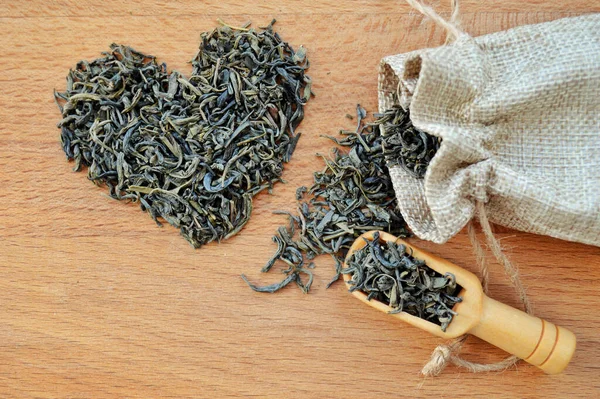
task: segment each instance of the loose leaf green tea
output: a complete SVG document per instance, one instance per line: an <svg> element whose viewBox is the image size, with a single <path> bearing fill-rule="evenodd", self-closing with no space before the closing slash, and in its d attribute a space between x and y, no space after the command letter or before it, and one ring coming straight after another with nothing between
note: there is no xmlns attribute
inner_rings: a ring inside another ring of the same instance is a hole
<svg viewBox="0 0 600 399"><path fill-rule="evenodd" d="M367 299L380 301L394 309L388 313L396 313L405 312L439 325L444 332L456 314L452 309L455 304L461 302L461 298L457 296L461 288L456 282L454 274L448 273L442 275L427 266L423 260L416 259L408 253L405 245L389 242L382 244L377 232L372 241L363 238L367 245L361 249L352 253L347 262L347 267L342 270L342 274L349 274L353 277L349 280L350 292L358 290L367 294Z"/></svg>
<svg viewBox="0 0 600 399"><path fill-rule="evenodd" d="M87 165L89 179L98 184L105 183L112 198L137 202L160 225L159 218L180 229L182 235L195 247L217 240L226 239L239 232L248 220L252 210L252 196L280 181L284 163L289 161L300 135L296 130L304 115L303 109L311 94L311 82L305 72L309 65L304 47L295 51L272 30L273 23L259 31L247 27L235 28L224 26L202 35L199 51L192 61L193 71L189 79L174 71L169 73L165 64L159 64L154 57L136 51L126 46L113 44L103 57L90 62L82 61L67 75L67 91L54 94L63 116L60 123L62 146L69 160L75 160L75 171Z"/></svg>
<svg viewBox="0 0 600 399"><path fill-rule="evenodd" d="M405 110L400 106L395 106L376 116L378 118L377 123L382 124L384 154L390 167L399 165L417 178L424 178L428 165L440 147L441 139L420 130L413 126L410 116L409 110Z"/></svg>
<svg viewBox="0 0 600 399"><path fill-rule="evenodd" d="M386 168L379 125L372 123L365 123L366 111L358 105L357 110L357 129L352 131L341 130L341 138L325 136L347 150L344 151L337 147L333 148L331 157L321 156L325 164L323 170L314 174L314 183L310 188L300 187L297 191L298 206L296 214L288 213L289 225L280 227L273 240L277 245L277 250L263 268L262 272L267 272L279 261L288 267L282 271L287 276L279 283L263 287L251 284L246 277L242 276L252 289L261 292L275 292L293 282L305 292L309 291L313 278L312 269L315 265L306 261L325 253L333 257L336 265L336 274L328 286L339 279L344 257L355 239L363 233L370 230L377 230L389 232L397 236L406 236L408 232L404 221L399 213L391 181ZM307 200L303 199L307 195L311 197ZM301 280L304 274L306 281Z"/></svg>

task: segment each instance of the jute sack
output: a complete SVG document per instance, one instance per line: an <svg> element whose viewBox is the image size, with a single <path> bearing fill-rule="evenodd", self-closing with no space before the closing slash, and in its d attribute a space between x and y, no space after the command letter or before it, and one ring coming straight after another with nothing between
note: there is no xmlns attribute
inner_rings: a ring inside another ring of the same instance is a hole
<svg viewBox="0 0 600 399"><path fill-rule="evenodd" d="M430 164L424 179L417 179L400 167L391 167L390 172L400 209L412 231L422 239L443 243L460 231L473 217L478 203L483 204L489 221L515 229L600 246L600 15L595 14L526 26L474 38L459 31L453 44L383 58L380 66L379 83L379 107L382 112L397 103L409 109L413 124L420 129L442 139L441 147Z"/></svg>

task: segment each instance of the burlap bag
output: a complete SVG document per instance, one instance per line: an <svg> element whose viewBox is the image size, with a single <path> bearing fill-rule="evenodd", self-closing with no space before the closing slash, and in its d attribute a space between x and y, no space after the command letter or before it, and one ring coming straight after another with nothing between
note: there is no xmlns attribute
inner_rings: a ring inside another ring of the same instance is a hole
<svg viewBox="0 0 600 399"><path fill-rule="evenodd" d="M595 14L522 27L474 38L460 32L454 44L388 57L382 60L379 78L379 107L381 112L397 102L409 109L413 124L425 132L442 138L441 146L431 163L424 179L416 179L400 167L392 167L390 172L401 211L412 231L422 239L443 243L460 231L473 217L477 202L484 202L487 215L492 222L515 229L600 246L600 15Z"/></svg>

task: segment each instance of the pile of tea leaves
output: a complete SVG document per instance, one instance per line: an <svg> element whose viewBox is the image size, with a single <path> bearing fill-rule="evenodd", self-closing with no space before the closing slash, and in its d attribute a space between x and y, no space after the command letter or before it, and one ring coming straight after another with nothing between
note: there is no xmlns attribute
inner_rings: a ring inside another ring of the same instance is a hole
<svg viewBox="0 0 600 399"><path fill-rule="evenodd" d="M382 126L384 154L388 163L388 167L401 166L413 176L420 179L424 178L425 174L430 162L440 147L441 139L424 132L413 126L410 116L410 110L404 110L401 106L397 105L377 115L378 121Z"/></svg>
<svg viewBox="0 0 600 399"><path fill-rule="evenodd" d="M272 285L258 286L251 283L243 274L242 277L254 291L274 293L293 282L304 291L308 292L313 280L312 269L315 265L310 261L318 255L327 254L333 257L336 265L336 273L328 287L340 277L343 261L354 240L363 233L370 230L386 231L397 236L408 236L406 225L399 212L392 184L385 163L379 123L365 123L366 111L358 105L357 110L358 121L356 130L352 131L341 130L341 138L326 136L343 148L333 147L331 157L322 156L325 165L322 171L314 173L314 183L310 188L300 187L297 192L298 205L296 213L287 213L290 225L280 227L273 239L277 246L277 250L263 268L262 272L268 272L278 261L285 265L283 280Z"/></svg>
<svg viewBox="0 0 600 399"><path fill-rule="evenodd" d="M444 332L456 314L452 309L455 305L463 300L457 296L461 289L452 273L440 274L426 265L425 261L417 259L407 252L406 246L398 243L390 242L382 243L377 232L372 241L364 238L366 246L352 253L347 261L346 268L342 269L342 273L351 275L349 282L351 292L358 290L367 294L367 299L380 301L394 309L388 313L397 313L404 312L439 325Z"/></svg>
<svg viewBox="0 0 600 399"><path fill-rule="evenodd" d="M195 247L236 235L249 219L252 209L252 197L281 180L284 163L289 161L300 135L296 129L304 117L303 108L311 95L311 82L305 71L309 66L305 50L301 47L296 51L273 31L273 23L257 32L247 26L236 28L225 25L202 35L199 51L192 61L193 73L188 79L176 71L170 72L152 56L138 52L127 46L113 44L103 57L90 62L82 61L67 75L67 91L54 94L64 119L60 121L62 147L68 159L75 161L75 171L87 165L89 179L98 184L106 184L112 198L137 202L159 225L161 219L180 229L182 235Z"/></svg>

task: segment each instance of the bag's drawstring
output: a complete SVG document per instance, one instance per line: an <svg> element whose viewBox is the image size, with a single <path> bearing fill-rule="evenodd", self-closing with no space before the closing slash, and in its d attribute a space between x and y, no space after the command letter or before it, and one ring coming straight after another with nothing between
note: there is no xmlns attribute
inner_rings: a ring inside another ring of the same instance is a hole
<svg viewBox="0 0 600 399"><path fill-rule="evenodd" d="M452 363L473 372L500 371L512 366L520 360L515 356L510 356L497 363L483 364L471 362L461 358L459 353L468 335L463 335L451 341L447 344L438 346L433 352L429 361L422 369L422 374L426 376L438 376L448 364ZM483 203L478 201L476 207L477 216L489 247L511 281L517 292L526 312L532 313L531 305L518 275L518 270L502 251L500 244L493 234ZM476 235L473 220L468 225L468 235L474 251L479 269L483 290L487 295L489 278L488 266L484 250Z"/></svg>
<svg viewBox="0 0 600 399"><path fill-rule="evenodd" d="M438 14L430 7L417 0L406 0L407 3L416 10L429 18L439 26L443 28L446 32L447 36L446 43L450 40L456 40L462 36L468 35L461 30L457 22L459 9L458 0L451 0L452 14L449 22L447 21Z"/></svg>

